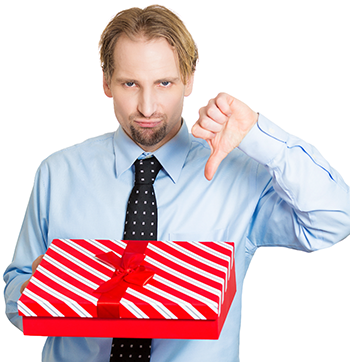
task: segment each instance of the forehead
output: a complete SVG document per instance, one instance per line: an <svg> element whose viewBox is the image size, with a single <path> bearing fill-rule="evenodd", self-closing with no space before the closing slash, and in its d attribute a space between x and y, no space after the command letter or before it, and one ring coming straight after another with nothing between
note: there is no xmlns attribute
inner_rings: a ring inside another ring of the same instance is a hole
<svg viewBox="0 0 350 362"><path fill-rule="evenodd" d="M123 34L117 41L114 51L114 65L115 67L114 76L123 77L134 79L146 80L151 78L158 79L169 77L179 77L180 75L176 52L172 46L163 38L159 38L148 40L143 37L140 37L132 40L127 36Z"/></svg>

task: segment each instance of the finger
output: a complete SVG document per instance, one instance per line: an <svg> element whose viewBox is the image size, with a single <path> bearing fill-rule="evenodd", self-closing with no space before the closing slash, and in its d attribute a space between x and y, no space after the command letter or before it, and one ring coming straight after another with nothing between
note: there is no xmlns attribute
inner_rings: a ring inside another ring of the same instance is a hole
<svg viewBox="0 0 350 362"><path fill-rule="evenodd" d="M21 295L28 284L30 280L29 278L28 280L23 283L20 289L20 290Z"/></svg>
<svg viewBox="0 0 350 362"><path fill-rule="evenodd" d="M214 176L218 168L222 161L226 156L225 152L217 151L211 154L206 164L204 173L206 178L210 181Z"/></svg>
<svg viewBox="0 0 350 362"><path fill-rule="evenodd" d="M232 113L232 108L231 108L234 101L234 98L228 94L226 93L220 93L215 99L216 105L221 112L228 117L231 117Z"/></svg>
<svg viewBox="0 0 350 362"><path fill-rule="evenodd" d="M197 122L199 126L203 129L211 132L215 134L221 132L223 128L223 125L210 118L206 116L202 117L201 116Z"/></svg>
<svg viewBox="0 0 350 362"><path fill-rule="evenodd" d="M44 256L45 255L40 255L40 256L36 258L32 264L32 276L39 265L42 260ZM20 288L20 293L22 294L24 290L27 286L30 281L31 278L30 278L22 284Z"/></svg>
<svg viewBox="0 0 350 362"><path fill-rule="evenodd" d="M209 131L211 130L204 129L198 122L194 124L191 130L192 135L197 138L200 138L205 140L209 140L214 138L216 134L216 133Z"/></svg>
<svg viewBox="0 0 350 362"><path fill-rule="evenodd" d="M204 116L205 116L214 121L220 124L222 124L226 123L228 119L227 115L222 112L217 105L215 100L214 99L209 102L207 107L204 108Z"/></svg>
<svg viewBox="0 0 350 362"><path fill-rule="evenodd" d="M44 256L45 255L40 255L40 256L36 258L32 264L32 273L34 273L37 268L42 260Z"/></svg>
<svg viewBox="0 0 350 362"><path fill-rule="evenodd" d="M221 132L223 124L225 124L227 120L227 117L221 113L219 109L218 109L215 104L213 99L211 102L212 104L202 108L199 111L199 118L197 122L196 123L202 128L211 132L216 133Z"/></svg>

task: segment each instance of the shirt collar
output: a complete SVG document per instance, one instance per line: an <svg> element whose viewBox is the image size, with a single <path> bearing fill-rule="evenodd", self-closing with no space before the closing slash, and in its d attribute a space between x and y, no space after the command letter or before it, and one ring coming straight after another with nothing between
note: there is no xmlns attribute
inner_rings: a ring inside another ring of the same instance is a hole
<svg viewBox="0 0 350 362"><path fill-rule="evenodd" d="M178 133L169 141L161 147L152 153L159 161L163 165L163 170L167 173L174 183L176 183L179 177L188 153L190 149L190 139L187 126L184 121L182 126ZM136 159L144 156L149 155L128 136L120 126L115 133L114 138L115 164L116 176L117 178L128 169L131 167Z"/></svg>

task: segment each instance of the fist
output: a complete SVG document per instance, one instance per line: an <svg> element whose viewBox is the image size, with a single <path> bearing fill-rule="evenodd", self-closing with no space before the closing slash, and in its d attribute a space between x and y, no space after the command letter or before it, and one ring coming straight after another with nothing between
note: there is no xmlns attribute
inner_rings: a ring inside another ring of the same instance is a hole
<svg viewBox="0 0 350 362"><path fill-rule="evenodd" d="M252 110L245 104L237 99L225 93L221 93L215 98L210 100L207 106L199 109L199 118L192 128L192 133L194 137L201 138L207 141L211 149L211 154L207 162L205 169L205 176L208 180L212 179L222 160L235 148L240 144L243 139L258 120L258 114Z"/></svg>

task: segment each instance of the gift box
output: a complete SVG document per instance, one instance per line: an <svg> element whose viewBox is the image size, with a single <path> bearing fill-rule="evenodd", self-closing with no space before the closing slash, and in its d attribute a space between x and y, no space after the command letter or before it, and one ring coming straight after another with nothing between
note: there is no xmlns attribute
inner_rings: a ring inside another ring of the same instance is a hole
<svg viewBox="0 0 350 362"><path fill-rule="evenodd" d="M23 333L28 335L84 337L164 338L205 339L218 339L230 306L236 292L234 256L234 242L139 241L75 239L54 239L43 259L17 303L19 313L23 318Z"/></svg>

